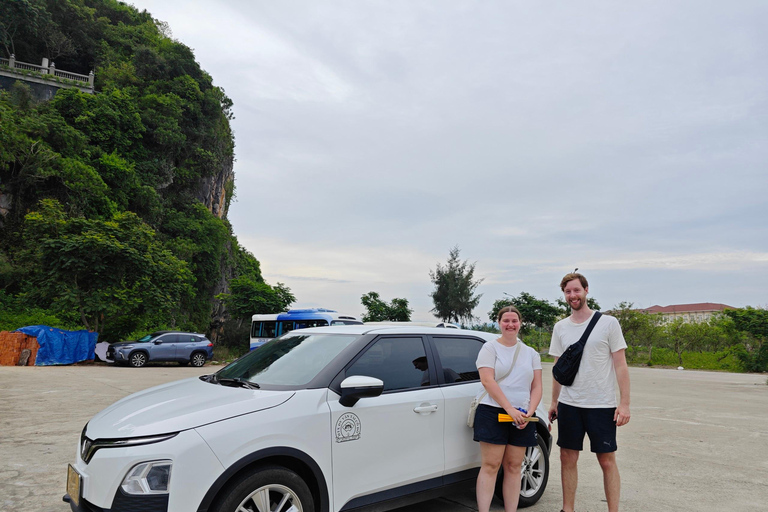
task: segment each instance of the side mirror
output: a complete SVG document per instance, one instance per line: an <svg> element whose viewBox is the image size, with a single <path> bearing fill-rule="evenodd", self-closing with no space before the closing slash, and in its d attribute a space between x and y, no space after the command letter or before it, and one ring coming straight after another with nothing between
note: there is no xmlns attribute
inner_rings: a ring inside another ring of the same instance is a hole
<svg viewBox="0 0 768 512"><path fill-rule="evenodd" d="M382 393L384 384L382 380L376 378L365 376L352 376L345 379L341 382L341 396L339 403L346 407L351 407L355 405L360 398L373 397L379 396Z"/></svg>
<svg viewBox="0 0 768 512"><path fill-rule="evenodd" d="M158 345L163 343L163 341L161 340L157 340L153 342L155 343L153 344Z"/></svg>

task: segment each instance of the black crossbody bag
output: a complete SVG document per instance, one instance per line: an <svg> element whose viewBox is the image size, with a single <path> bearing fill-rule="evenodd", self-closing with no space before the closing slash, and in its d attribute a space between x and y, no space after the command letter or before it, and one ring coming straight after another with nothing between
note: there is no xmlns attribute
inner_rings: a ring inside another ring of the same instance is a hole
<svg viewBox="0 0 768 512"><path fill-rule="evenodd" d="M581 338L575 343L571 344L559 358L552 370L553 377L559 383L564 386L568 386L572 385L580 366L583 353L584 347L593 329L602 314L598 311L596 311Z"/></svg>

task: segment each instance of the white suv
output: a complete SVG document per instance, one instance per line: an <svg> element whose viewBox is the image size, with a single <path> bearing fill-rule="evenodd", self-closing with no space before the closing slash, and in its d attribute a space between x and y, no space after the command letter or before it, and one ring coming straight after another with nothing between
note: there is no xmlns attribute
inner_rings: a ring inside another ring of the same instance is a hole
<svg viewBox="0 0 768 512"><path fill-rule="evenodd" d="M96 415L83 429L75 463L69 467L66 499L73 511L216 512L328 512L372 509L385 510L436 497L459 486L473 486L480 462L479 447L466 424L468 405L480 388L475 362L480 346L496 336L483 332L427 327L384 327L357 325L302 329L277 338L213 374L162 385L126 397ZM544 409L539 407L538 446L528 449L523 465L520 506L534 504L544 492L548 478L551 441Z"/></svg>

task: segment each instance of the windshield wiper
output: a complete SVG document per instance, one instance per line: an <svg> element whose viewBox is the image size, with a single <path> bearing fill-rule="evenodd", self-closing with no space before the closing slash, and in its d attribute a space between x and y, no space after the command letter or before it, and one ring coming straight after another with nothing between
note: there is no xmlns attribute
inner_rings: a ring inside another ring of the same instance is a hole
<svg viewBox="0 0 768 512"><path fill-rule="evenodd" d="M256 383L247 380L242 378L216 378L215 382L222 385L237 387L242 387L250 389L260 389L260 386Z"/></svg>

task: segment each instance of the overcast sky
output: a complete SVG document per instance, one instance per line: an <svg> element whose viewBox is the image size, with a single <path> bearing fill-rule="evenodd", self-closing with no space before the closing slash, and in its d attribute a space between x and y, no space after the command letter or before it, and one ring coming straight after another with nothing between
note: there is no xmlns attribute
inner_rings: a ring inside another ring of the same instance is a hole
<svg viewBox="0 0 768 512"><path fill-rule="evenodd" d="M475 263L482 299L474 314L485 322L494 300L525 291L552 301L560 296L559 279L577 266L590 280L590 293L605 310L625 300L641 307L698 302L719 302L737 306L767 306L768 274L768 86L768 3L763 1L651 0L632 2L414 1L137 0L129 2L169 24L174 38L194 49L197 60L234 102L237 196L228 213L240 242L258 258L268 283L284 282L298 298L294 307L324 307L361 315L360 295L376 290L385 299L408 298L416 320L431 320L430 273L458 244L462 258Z"/></svg>

